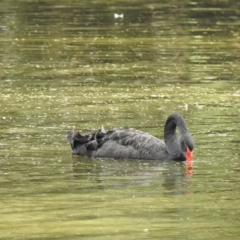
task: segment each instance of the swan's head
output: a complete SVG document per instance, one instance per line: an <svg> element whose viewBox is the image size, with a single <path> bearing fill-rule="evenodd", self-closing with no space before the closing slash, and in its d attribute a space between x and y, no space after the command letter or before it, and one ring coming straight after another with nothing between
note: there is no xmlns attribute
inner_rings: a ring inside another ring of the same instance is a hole
<svg viewBox="0 0 240 240"><path fill-rule="evenodd" d="M194 146L194 142L193 138L190 133L186 132L188 133L183 134L181 137L180 141L181 147L185 155L186 160L188 161L192 161L193 159Z"/></svg>

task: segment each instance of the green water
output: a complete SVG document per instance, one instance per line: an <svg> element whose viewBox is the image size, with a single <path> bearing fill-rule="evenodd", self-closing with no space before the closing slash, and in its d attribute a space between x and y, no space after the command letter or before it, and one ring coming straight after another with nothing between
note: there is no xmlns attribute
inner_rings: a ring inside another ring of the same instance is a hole
<svg viewBox="0 0 240 240"><path fill-rule="evenodd" d="M0 85L1 89L0 104L0 239L218 239L240 239L239 209L240 155L239 147L240 125L239 50L240 46L238 1L208 1L194 2L173 0L169 1L131 1L2 1L0 24ZM118 126L131 126L150 133L162 139L165 119L175 111L183 115L195 140L195 153L192 171L186 172L184 163L172 164L142 161L94 160L81 157L72 157L66 138L66 131L72 129L86 133L103 125L107 129ZM115 15L124 13L123 18Z"/></svg>

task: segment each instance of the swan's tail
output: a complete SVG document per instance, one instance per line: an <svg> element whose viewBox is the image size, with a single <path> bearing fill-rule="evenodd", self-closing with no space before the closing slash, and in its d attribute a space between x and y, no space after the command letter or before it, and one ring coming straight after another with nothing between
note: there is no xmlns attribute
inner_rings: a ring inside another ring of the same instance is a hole
<svg viewBox="0 0 240 240"><path fill-rule="evenodd" d="M67 134L67 138L69 142L72 149L72 154L75 155L87 156L92 157L95 151L100 147L104 137L106 134L106 132L104 128L102 126L102 128L96 131L93 131L87 135L82 135L78 132L72 131L68 131Z"/></svg>

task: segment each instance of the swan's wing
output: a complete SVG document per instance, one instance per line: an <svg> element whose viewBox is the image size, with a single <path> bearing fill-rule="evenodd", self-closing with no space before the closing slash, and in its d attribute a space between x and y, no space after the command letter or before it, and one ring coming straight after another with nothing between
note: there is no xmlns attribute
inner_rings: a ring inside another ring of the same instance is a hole
<svg viewBox="0 0 240 240"><path fill-rule="evenodd" d="M94 153L94 157L110 158L123 159L154 159L163 160L166 158L167 154L166 150L165 145L162 141L155 137L147 133L137 130L130 128L117 128L107 132L99 141L98 150Z"/></svg>
<svg viewBox="0 0 240 240"><path fill-rule="evenodd" d="M68 131L67 134L67 138L69 142L72 149L72 153L73 155L77 155L93 157L94 152L97 151L99 144L100 140L102 143L101 139L105 136L105 133L101 132L101 130L97 130L99 131L93 131L87 135L82 135L78 132L72 131Z"/></svg>

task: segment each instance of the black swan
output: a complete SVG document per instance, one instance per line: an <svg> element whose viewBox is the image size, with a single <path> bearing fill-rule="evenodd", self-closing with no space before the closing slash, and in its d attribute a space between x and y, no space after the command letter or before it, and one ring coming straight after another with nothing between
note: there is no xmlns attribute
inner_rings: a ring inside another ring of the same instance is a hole
<svg viewBox="0 0 240 240"><path fill-rule="evenodd" d="M72 154L75 155L87 156L93 158L103 158L126 159L156 160L168 160L183 161L187 160L189 161L193 160L194 141L191 135L188 131L184 118L179 113L174 113L167 118L164 129L164 137L165 143L159 139L147 133L131 128L117 128L107 131L103 127L97 131L93 131L87 135L82 135L78 132L68 130L67 137L72 149ZM177 126L179 131L179 137L176 133Z"/></svg>

